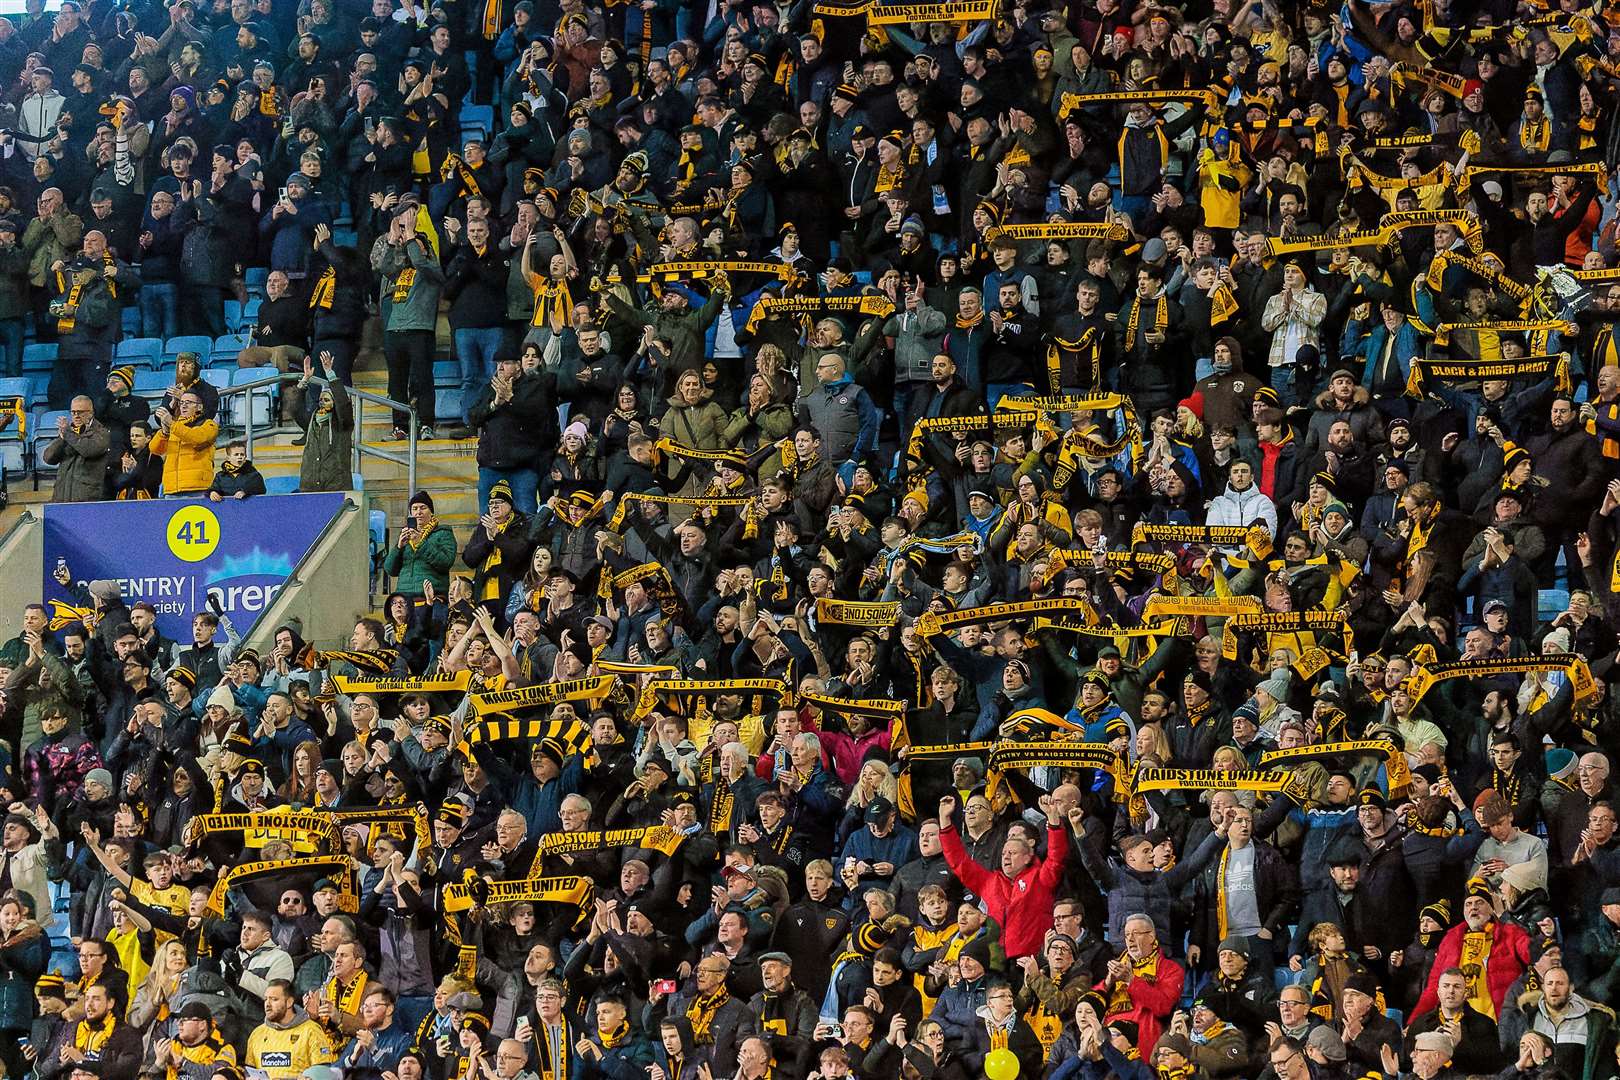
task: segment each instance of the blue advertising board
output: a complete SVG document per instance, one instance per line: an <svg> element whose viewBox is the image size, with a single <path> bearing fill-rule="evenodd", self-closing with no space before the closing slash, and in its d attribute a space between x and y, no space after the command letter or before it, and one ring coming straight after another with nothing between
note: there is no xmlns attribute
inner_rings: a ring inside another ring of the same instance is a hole
<svg viewBox="0 0 1620 1080"><path fill-rule="evenodd" d="M347 498L342 492L258 496L239 500L173 499L47 505L44 514L44 594L46 601L79 602L54 576L64 561L76 586L100 579L118 580L126 604L144 600L156 608L161 633L181 642L191 642L191 617L207 609L206 597L213 592L238 631L245 632L268 605Z"/></svg>

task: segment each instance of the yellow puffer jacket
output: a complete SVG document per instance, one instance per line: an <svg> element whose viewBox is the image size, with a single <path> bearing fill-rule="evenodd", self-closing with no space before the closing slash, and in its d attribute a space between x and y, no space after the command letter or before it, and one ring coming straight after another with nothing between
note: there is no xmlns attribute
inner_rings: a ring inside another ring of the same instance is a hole
<svg viewBox="0 0 1620 1080"><path fill-rule="evenodd" d="M169 496L206 491L214 478L213 447L220 428L213 419L192 423L176 420L168 433L158 432L151 441L151 452L164 457L163 492Z"/></svg>

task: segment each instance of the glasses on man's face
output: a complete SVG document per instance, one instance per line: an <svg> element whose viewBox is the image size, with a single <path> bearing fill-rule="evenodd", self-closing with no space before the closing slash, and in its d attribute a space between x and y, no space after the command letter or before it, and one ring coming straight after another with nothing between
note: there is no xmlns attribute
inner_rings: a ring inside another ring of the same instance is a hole
<svg viewBox="0 0 1620 1080"><path fill-rule="evenodd" d="M1299 1056L1298 1052L1294 1051L1279 1060L1273 1058L1270 1063L1273 1069L1280 1073L1287 1069L1293 1059Z"/></svg>
<svg viewBox="0 0 1620 1080"><path fill-rule="evenodd" d="M1307 1002L1301 1000L1287 999L1281 999L1278 1003L1280 1008L1293 1009L1306 1007Z"/></svg>

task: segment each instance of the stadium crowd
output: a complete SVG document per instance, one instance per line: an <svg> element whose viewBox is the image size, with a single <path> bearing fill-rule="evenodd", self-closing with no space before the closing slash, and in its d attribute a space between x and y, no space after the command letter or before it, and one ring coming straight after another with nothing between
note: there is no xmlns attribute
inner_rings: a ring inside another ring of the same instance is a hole
<svg viewBox="0 0 1620 1080"><path fill-rule="evenodd" d="M253 649L211 609L192 612L191 641L166 638L152 607L58 566L77 614L29 606L0 650L0 1066L42 1080L1360 1080L1611 1080L1620 1075L1620 838L1616 834L1620 588L1619 190L1620 19L1581 0L951 2L940 4L396 0L31 0L0 26L0 375L18 374L24 342L55 342L56 499L257 498L265 489L196 356L182 356L156 410L113 356L127 320L145 336L220 335L251 271L269 271L241 364L292 371L279 409L303 430L305 491L348 487L354 365L376 351L424 430L476 435L479 519L459 535L418 492L382 566L395 591L342 642L308 642L288 623ZM441 317L462 379L458 415L437 414Z"/></svg>

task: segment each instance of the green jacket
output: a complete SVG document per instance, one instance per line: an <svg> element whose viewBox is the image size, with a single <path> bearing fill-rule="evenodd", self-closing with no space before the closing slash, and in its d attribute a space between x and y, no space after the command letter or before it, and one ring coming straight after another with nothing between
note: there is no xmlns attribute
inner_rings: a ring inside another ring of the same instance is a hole
<svg viewBox="0 0 1620 1080"><path fill-rule="evenodd" d="M442 524L436 524L416 546L408 544L397 544L389 552L384 565L384 572L396 578L395 589L410 596L422 596L424 582L431 582L439 595L447 595L449 571L457 559L458 549L452 529Z"/></svg>
<svg viewBox="0 0 1620 1080"><path fill-rule="evenodd" d="M352 404L345 387L340 383L334 387L334 407L324 423L317 415L312 415L308 424L301 462L299 491L304 492L329 491L347 491L352 483L352 465L354 426ZM328 385L326 380L315 376L311 381L318 393Z"/></svg>

